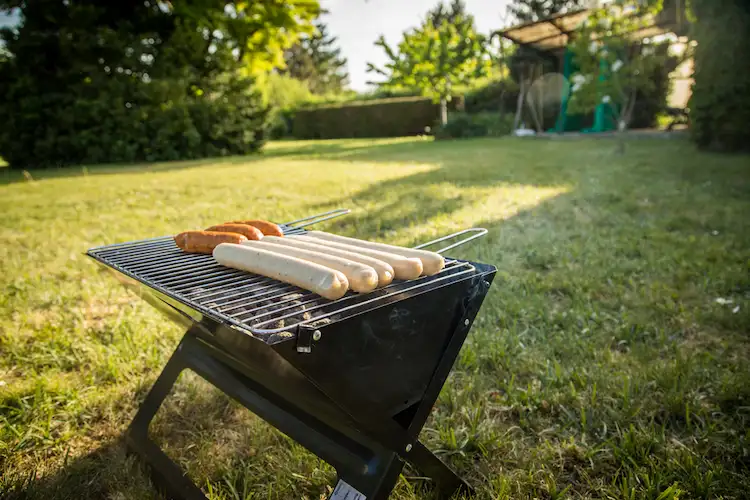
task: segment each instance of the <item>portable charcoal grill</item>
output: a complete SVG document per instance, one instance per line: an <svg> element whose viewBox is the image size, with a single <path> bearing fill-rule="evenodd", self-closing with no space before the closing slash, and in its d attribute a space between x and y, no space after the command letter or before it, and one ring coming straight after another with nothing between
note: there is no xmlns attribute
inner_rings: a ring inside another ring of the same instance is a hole
<svg viewBox="0 0 750 500"><path fill-rule="evenodd" d="M139 409L127 432L127 444L151 466L155 480L171 497L188 500L206 498L184 473L148 436L148 426L181 372L188 368L336 468L338 482L328 500L371 500L388 498L406 461L432 480L443 496L471 488L417 439L459 352L497 270L491 265L447 259L445 269L436 275L391 284L367 294L351 293L334 301L272 279L219 266L210 255L188 254L178 249L170 236L152 239L92 248L87 254L115 272L118 278L163 312L187 326L186 333ZM348 213L341 209L280 225L286 235L304 233L304 227ZM443 252L487 233L485 229L470 229L424 244L417 249L461 236L465 238L438 251Z"/></svg>

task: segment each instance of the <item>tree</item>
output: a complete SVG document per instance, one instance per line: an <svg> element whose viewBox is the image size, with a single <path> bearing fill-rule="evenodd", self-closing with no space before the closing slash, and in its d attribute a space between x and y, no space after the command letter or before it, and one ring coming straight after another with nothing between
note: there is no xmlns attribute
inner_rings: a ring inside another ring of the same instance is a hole
<svg viewBox="0 0 750 500"><path fill-rule="evenodd" d="M641 43L633 40L631 35L649 24L649 15L654 12L636 0L619 0L608 7L594 10L580 29L570 47L574 54L574 63L581 69L571 77L572 84L570 106L571 112L591 113L602 104L620 134L620 152L625 151L621 133L626 131L631 121L638 93L647 92L653 88L652 75L665 61L667 51L645 41Z"/></svg>
<svg viewBox="0 0 750 500"><path fill-rule="evenodd" d="M537 21L559 13L569 11L582 6L590 2L586 0L512 0L512 2L508 7L509 14L520 22L528 22Z"/></svg>
<svg viewBox="0 0 750 500"><path fill-rule="evenodd" d="M193 0L189 2L126 0L106 4L95 0L0 0L0 11L20 8L22 23L14 29L0 30L8 54L0 60L0 115L8 118L0 129L0 154L15 168L95 162L172 159L221 154L237 154L255 151L262 143L265 112L249 74L282 63L283 49L295 41L301 32L312 29L312 20L320 13L316 0L237 2L214 0Z"/></svg>
<svg viewBox="0 0 750 500"><path fill-rule="evenodd" d="M693 34L696 41L694 83L689 105L691 125L690 130L692 140L700 147L720 151L750 151L750 66L746 63L750 50L750 11L747 0L691 0L691 8L694 21Z"/></svg>
<svg viewBox="0 0 750 500"><path fill-rule="evenodd" d="M343 91L348 82L348 74L346 70L347 59L340 56L342 51L334 46L338 38L329 35L325 24L318 22L316 26L316 32L311 35L303 36L300 41L286 51L284 56L286 67L285 73L293 78L306 82L311 92L318 94Z"/></svg>
<svg viewBox="0 0 750 500"><path fill-rule="evenodd" d="M469 83L474 79L486 75L491 67L490 57L486 50L486 37L476 32L473 17L466 13L462 0L456 0L448 7L441 3L427 14L426 18L419 27L403 33L402 38L395 50L388 45L382 35L375 43L385 51L388 61L381 69L368 62L368 72L373 72L385 77L386 81L377 83L380 87L391 88L405 87L419 89L422 94L433 98L441 106L441 123L447 124L447 102L451 100L454 86Z"/></svg>

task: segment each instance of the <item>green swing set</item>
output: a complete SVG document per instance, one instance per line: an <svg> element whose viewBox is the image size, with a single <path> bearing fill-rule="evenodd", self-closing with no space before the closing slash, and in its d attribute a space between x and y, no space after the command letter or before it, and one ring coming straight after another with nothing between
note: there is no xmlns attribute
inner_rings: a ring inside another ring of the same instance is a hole
<svg viewBox="0 0 750 500"><path fill-rule="evenodd" d="M592 127L585 127L583 123L584 119L582 115L568 114L568 106L571 95L572 89L562 96L560 111L558 118L554 127L548 132L559 133L570 132L593 133L600 133L615 130L616 124L613 118L615 115L612 108L613 104L601 102L594 111L594 121ZM563 66L563 76L569 81L571 77L578 69L574 64L572 52L566 48L565 50ZM605 81L606 76L605 71L601 71L599 81ZM606 69L606 61L602 61L600 67L602 70Z"/></svg>

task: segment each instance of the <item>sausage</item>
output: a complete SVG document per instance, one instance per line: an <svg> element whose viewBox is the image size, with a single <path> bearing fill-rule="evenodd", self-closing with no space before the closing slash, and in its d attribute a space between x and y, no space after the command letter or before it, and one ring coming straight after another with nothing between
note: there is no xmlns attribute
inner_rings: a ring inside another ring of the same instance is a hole
<svg viewBox="0 0 750 500"><path fill-rule="evenodd" d="M175 242L179 248L186 252L197 253L211 254L215 247L222 243L231 243L238 244L248 240L241 234L225 232L205 231L187 231L179 234L174 237Z"/></svg>
<svg viewBox="0 0 750 500"><path fill-rule="evenodd" d="M346 244L364 248L392 253L406 257L413 258L417 258L422 261L424 274L428 276L433 275L441 271L445 266L445 260L440 254L424 250L407 248L346 237L320 231L311 231L305 234L311 237L333 242Z"/></svg>
<svg viewBox="0 0 750 500"><path fill-rule="evenodd" d="M263 238L263 234L261 230L251 225L235 223L226 223L207 228L206 231L228 232L241 234L249 240L259 240Z"/></svg>
<svg viewBox="0 0 750 500"><path fill-rule="evenodd" d="M321 265L263 249L237 244L225 243L217 246L213 252L214 259L221 265L258 274L300 287L318 294L327 299L334 300L342 297L348 291L348 281L343 273Z"/></svg>
<svg viewBox="0 0 750 500"><path fill-rule="evenodd" d="M376 271L378 279L378 287L388 286L391 283L395 275L393 267L385 261L362 254L344 250L330 246L325 246L324 242L316 243L311 243L295 237L291 237L281 238L273 236L266 236L263 241L285 246L322 252L332 256L340 257L369 266Z"/></svg>
<svg viewBox="0 0 750 500"><path fill-rule="evenodd" d="M352 290L359 293L366 293L375 289L378 284L378 274L372 267L354 261L308 249L296 248L277 243L262 241L247 241L242 244L251 248L258 248L286 255L329 267L343 273L346 277ZM277 238L277 241L283 241L288 238Z"/></svg>
<svg viewBox="0 0 750 500"><path fill-rule="evenodd" d="M264 235L268 235L282 237L284 236L283 232L278 225L268 221L262 220L245 220L241 221L232 221L229 223L236 224L240 224L249 225L258 228Z"/></svg>
<svg viewBox="0 0 750 500"><path fill-rule="evenodd" d="M420 276L423 271L423 265L421 260L416 258L409 258L392 253L369 249L341 243L314 238L308 236L296 235L287 237L308 242L351 252L357 253L387 262L394 270L395 278L400 279L414 279Z"/></svg>

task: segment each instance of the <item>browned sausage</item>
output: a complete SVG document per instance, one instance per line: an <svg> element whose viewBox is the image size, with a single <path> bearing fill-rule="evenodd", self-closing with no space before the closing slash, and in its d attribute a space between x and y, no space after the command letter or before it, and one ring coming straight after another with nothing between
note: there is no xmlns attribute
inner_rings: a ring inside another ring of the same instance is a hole
<svg viewBox="0 0 750 500"><path fill-rule="evenodd" d="M248 240L246 237L240 234L225 232L203 231L188 231L176 235L174 239L178 247L186 252L211 254L214 248L222 243L233 243L238 244Z"/></svg>
<svg viewBox="0 0 750 500"><path fill-rule="evenodd" d="M263 235L262 231L256 227L247 224L231 223L225 223L207 228L206 231L217 232L225 232L242 234L244 236L249 240L258 240L262 239Z"/></svg>
<svg viewBox="0 0 750 500"><path fill-rule="evenodd" d="M241 224L250 225L255 227L261 230L264 235L283 236L283 232L278 225L268 221L260 220L245 220L241 221L233 221L230 223L237 224Z"/></svg>

